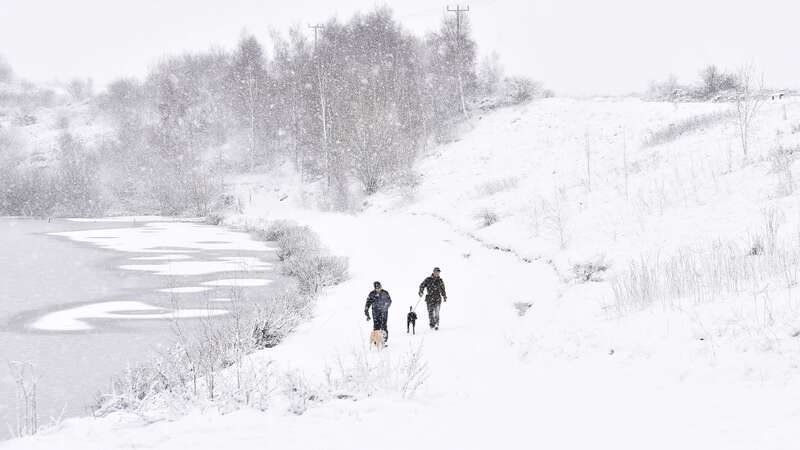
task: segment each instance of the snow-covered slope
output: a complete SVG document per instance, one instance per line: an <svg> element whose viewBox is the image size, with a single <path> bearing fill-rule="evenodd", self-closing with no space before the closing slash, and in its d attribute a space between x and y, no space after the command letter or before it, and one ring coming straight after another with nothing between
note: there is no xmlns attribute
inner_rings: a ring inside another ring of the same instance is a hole
<svg viewBox="0 0 800 450"><path fill-rule="evenodd" d="M411 448L466 449L506 448L797 449L800 415L798 310L791 283L756 284L705 302L669 302L633 310L616 307L610 281L580 283L572 272L573 265L592 261L609 265L594 280L623 276L630 262L693 248L700 254L718 240L745 241L763 226L765 209L781 210L780 235L796 245L798 201L773 169L772 149L797 145L800 102L765 103L747 159L743 158L731 119L713 120L657 146L641 145L653 133L692 117L719 113L725 105L645 103L634 99L550 99L474 117L472 129L455 142L426 151L417 165L418 186L384 192L367 199L358 214L336 214L313 210L313 194L300 185L290 170L267 177L250 176L239 181L237 194L244 214L228 218L232 225L287 218L312 226L336 254L350 256L352 279L322 294L313 319L277 347L254 354L251 361L259 367L271 360L277 388L271 409L223 414L210 408L173 421L155 421L123 415L69 421L38 436L0 444L0 448L265 448L296 449ZM405 334L405 312L417 303L417 286L435 265L442 268L450 299L442 307L442 329L427 330L423 305L416 337ZM395 300L390 313L390 347L379 354L365 348L370 326L363 320L363 302L374 280L380 280ZM292 414L298 399L281 389L289 376L302 377L308 387L337 381L370 384L358 396L321 402L311 400L303 415ZM410 355L421 352L429 375L413 396L403 388ZM532 305L522 316L519 303Z"/></svg>
<svg viewBox="0 0 800 450"><path fill-rule="evenodd" d="M36 86L23 83L0 83L0 136L2 148L26 159L38 166L52 162L56 156L58 137L66 131L87 144L98 145L113 134L111 124L99 117L90 100L75 100L59 85Z"/></svg>

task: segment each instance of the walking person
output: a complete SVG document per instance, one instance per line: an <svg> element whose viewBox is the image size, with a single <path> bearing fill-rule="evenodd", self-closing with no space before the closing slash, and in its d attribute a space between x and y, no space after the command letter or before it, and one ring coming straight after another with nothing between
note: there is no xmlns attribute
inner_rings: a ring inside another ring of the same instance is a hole
<svg viewBox="0 0 800 450"><path fill-rule="evenodd" d="M425 297L429 318L429 326L433 329L438 330L439 326L439 318L441 303L443 301L447 302L447 296L444 283L440 275L440 269L435 267L431 275L424 280L420 285L419 290L419 296L422 297L423 292L427 290L427 294Z"/></svg>
<svg viewBox="0 0 800 450"><path fill-rule="evenodd" d="M392 301L388 291L383 290L380 281L374 281L374 290L369 293L365 306L364 312L368 321L370 320L370 307L372 310L373 330L382 330L384 337L384 347L388 340L388 311Z"/></svg>

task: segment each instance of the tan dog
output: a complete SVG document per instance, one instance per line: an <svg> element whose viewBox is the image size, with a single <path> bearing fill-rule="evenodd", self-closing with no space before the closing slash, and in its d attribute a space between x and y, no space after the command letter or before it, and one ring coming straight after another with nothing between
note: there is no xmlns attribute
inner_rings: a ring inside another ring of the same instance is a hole
<svg viewBox="0 0 800 450"><path fill-rule="evenodd" d="M370 335L370 347L375 346L378 350L382 350L385 345L385 335L383 330L373 330Z"/></svg>

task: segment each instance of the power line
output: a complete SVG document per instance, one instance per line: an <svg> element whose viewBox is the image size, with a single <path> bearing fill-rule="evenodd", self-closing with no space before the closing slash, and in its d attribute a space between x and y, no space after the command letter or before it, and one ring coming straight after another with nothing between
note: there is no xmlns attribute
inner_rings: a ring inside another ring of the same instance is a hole
<svg viewBox="0 0 800 450"><path fill-rule="evenodd" d="M456 15L456 30L457 40L460 41L460 34L461 14L470 11L468 4L464 10L458 4L454 10L448 5L446 10L449 12L454 12Z"/></svg>
<svg viewBox="0 0 800 450"><path fill-rule="evenodd" d="M324 29L324 25L320 24L316 24L314 25L310 25L308 26L309 28L314 30L314 36L315 52L317 47L318 33L319 32Z"/></svg>

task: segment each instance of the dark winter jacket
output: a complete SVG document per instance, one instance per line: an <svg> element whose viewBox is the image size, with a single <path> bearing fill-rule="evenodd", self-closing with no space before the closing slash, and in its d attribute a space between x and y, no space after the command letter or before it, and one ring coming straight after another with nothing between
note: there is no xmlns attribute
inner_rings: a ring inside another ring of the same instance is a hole
<svg viewBox="0 0 800 450"><path fill-rule="evenodd" d="M421 284L419 288L419 295L422 295L423 291L427 288L426 302L437 302L441 301L442 297L447 298L444 282L443 282L442 278L438 277L428 276Z"/></svg>
<svg viewBox="0 0 800 450"><path fill-rule="evenodd" d="M383 313L387 312L392 302L390 295L387 290L382 290L379 292L372 290L368 296L365 306L365 314L369 315L369 309L372 308L373 315L377 315L379 313Z"/></svg>

